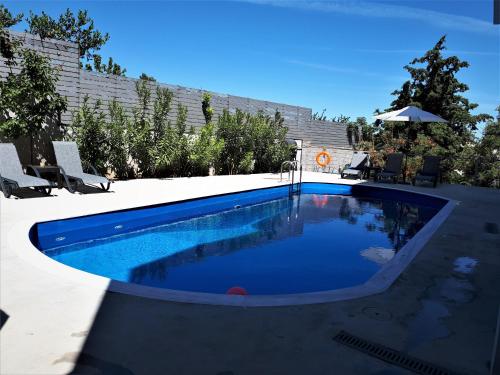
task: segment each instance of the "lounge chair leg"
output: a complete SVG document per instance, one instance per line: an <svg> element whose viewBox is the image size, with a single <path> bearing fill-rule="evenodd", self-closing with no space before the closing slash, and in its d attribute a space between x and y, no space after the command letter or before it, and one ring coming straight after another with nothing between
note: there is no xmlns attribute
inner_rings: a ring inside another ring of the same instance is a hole
<svg viewBox="0 0 500 375"><path fill-rule="evenodd" d="M107 191L109 191L110 187L110 183L111 184L109 181L105 187L104 184L100 184L100 185L102 189L102 190Z"/></svg>
<svg viewBox="0 0 500 375"><path fill-rule="evenodd" d="M3 184L2 190L5 197L6 198L10 198L10 197L12 193L12 189L10 185L8 184Z"/></svg>

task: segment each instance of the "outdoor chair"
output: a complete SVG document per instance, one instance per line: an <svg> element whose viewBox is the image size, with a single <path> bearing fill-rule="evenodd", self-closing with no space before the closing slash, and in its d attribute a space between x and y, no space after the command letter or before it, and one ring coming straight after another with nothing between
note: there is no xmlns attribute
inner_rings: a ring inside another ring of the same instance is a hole
<svg viewBox="0 0 500 375"><path fill-rule="evenodd" d="M33 188L38 191L49 195L52 189L55 185L54 183L40 177L39 171L35 167L30 165L26 166L27 170L32 169L36 176L37 177L25 174L15 147L12 143L0 143L0 187L5 197L9 198L15 189L16 190L22 188Z"/></svg>
<svg viewBox="0 0 500 375"><path fill-rule="evenodd" d="M75 142L52 141L57 165L60 170L67 188L73 194L79 186L86 185L94 185L99 184L104 191L109 191L111 181L105 177L101 176L93 166L89 166L93 173L85 173L83 169L78 148Z"/></svg>
<svg viewBox="0 0 500 375"><path fill-rule="evenodd" d="M347 164L344 168L341 173L341 178L352 177L358 179L362 178L362 177L365 172L366 168L369 164L369 154L364 152L354 152L352 159L350 164Z"/></svg>
<svg viewBox="0 0 500 375"><path fill-rule="evenodd" d="M438 156L425 156L424 159L423 168L417 172L413 180L413 186L419 181L429 182L433 184L433 187L436 187L438 180L440 172L440 166L441 158Z"/></svg>
<svg viewBox="0 0 500 375"><path fill-rule="evenodd" d="M378 173L376 177L376 181L387 180L392 180L393 183L397 183L398 179L402 172L403 153L394 153L388 155L385 165L381 172Z"/></svg>

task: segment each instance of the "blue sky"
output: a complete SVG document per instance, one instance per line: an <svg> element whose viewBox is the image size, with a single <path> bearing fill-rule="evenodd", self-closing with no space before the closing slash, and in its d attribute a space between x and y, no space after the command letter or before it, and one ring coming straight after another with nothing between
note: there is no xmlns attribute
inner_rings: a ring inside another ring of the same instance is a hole
<svg viewBox="0 0 500 375"><path fill-rule="evenodd" d="M492 25L492 0L453 1L449 0L421 1L317 1L313 2L283 1L216 2L120 1L3 1L11 11L28 13L31 8L36 14L43 10L55 17L67 8L88 10L99 30L109 32L111 39L100 53L106 58L110 56L127 69L127 76L136 77L145 72L162 82L309 107L316 111L326 108L329 116L344 114L352 117L363 116L371 118L374 108L387 109L392 99L391 92L399 87L408 77L402 66L432 47L443 34L447 34L448 53L457 55L472 65L458 77L471 88L466 97L479 104L478 111L495 114L494 108L500 104L500 25Z"/></svg>

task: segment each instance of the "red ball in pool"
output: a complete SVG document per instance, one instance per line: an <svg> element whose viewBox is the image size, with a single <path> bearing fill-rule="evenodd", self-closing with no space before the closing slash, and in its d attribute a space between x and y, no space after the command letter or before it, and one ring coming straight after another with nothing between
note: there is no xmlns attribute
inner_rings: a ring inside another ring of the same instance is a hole
<svg viewBox="0 0 500 375"><path fill-rule="evenodd" d="M234 287L229 288L226 293L226 294L231 295L248 295L248 292L243 288L238 286L234 286Z"/></svg>

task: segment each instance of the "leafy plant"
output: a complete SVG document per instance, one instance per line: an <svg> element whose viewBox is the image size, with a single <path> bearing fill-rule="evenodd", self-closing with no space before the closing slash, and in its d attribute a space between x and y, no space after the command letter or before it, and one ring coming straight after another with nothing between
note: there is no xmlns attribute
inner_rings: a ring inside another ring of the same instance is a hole
<svg viewBox="0 0 500 375"><path fill-rule="evenodd" d="M149 115L150 107L151 91L147 80L140 80L136 82L136 91L138 98L138 103L133 114L133 125L129 134L130 154L138 169L139 174L145 177L149 177L153 175L154 165L154 161L151 154L152 136L152 131L151 120Z"/></svg>
<svg viewBox="0 0 500 375"><path fill-rule="evenodd" d="M224 139L218 139L215 134L215 125L211 123L208 123L200 129L199 134L195 137L191 147L190 160L192 171L192 175L206 175L212 166L214 169L224 147Z"/></svg>
<svg viewBox="0 0 500 375"><path fill-rule="evenodd" d="M475 148L475 152L473 178L474 182L482 186L496 187L500 189L500 106L497 107L498 115L497 120L489 120L484 129L482 137Z"/></svg>
<svg viewBox="0 0 500 375"><path fill-rule="evenodd" d="M443 157L442 168L446 179L451 180L453 171L455 167L454 162L459 156L467 145L474 142L473 132L479 123L492 118L486 114L473 115L471 111L477 108L477 104L471 102L461 94L468 90L468 86L456 78L460 70L468 67L470 63L460 60L457 56L443 57L442 52L445 48L446 37L444 35L432 49L426 52L424 56L413 60L404 68L409 72L411 79L405 82L400 89L391 93L397 97L391 104L391 110L399 109L409 105L414 105L448 120L448 123L414 123L409 129L407 123L395 123L384 122L378 135L375 136L377 142L384 148L382 133L392 135L392 137L406 139L399 149L414 156L418 146L417 139L427 138L429 143L434 147L433 153Z"/></svg>
<svg viewBox="0 0 500 375"><path fill-rule="evenodd" d="M16 66L15 57L16 52L20 45L20 41L12 39L9 33L8 28L14 26L22 20L23 13L13 16L10 12L5 6L0 4L0 56L6 60L5 63L8 67Z"/></svg>
<svg viewBox="0 0 500 375"><path fill-rule="evenodd" d="M210 103L211 99L211 95L207 92L205 92L202 97L202 111L204 115L206 125L210 123L212 119L214 111L213 110Z"/></svg>
<svg viewBox="0 0 500 375"><path fill-rule="evenodd" d="M128 134L130 133L131 123L123 108L115 98L109 104L109 121L106 126L107 131L108 151L107 163L110 171L114 173L116 177L122 179L131 176L132 171L128 161L129 159L129 153Z"/></svg>
<svg viewBox="0 0 500 375"><path fill-rule="evenodd" d="M325 116L326 109L323 109L321 113L321 115L319 112L315 112L312 116L312 119L315 120L322 121L326 121L327 119L326 114Z"/></svg>
<svg viewBox="0 0 500 375"><path fill-rule="evenodd" d="M107 65L101 65L101 56L96 53L110 38L108 33L103 33L95 29L94 22L88 15L87 10L79 10L76 15L68 8L64 14L61 14L57 20L51 17L43 11L40 15L34 14L32 11L26 21L29 27L26 31L32 34L36 34L42 39L50 38L72 42L78 44L80 60L84 61L79 64L83 67L83 62L86 62L85 67L88 71L94 69L102 73L121 75L125 74L126 70L121 68L121 66L113 62L112 58L110 58ZM95 63L91 65L92 59Z"/></svg>
<svg viewBox="0 0 500 375"><path fill-rule="evenodd" d="M80 108L74 113L72 125L73 136L79 147L80 154L82 161L95 167L102 172L106 170L106 166L108 161L108 151L109 147L106 132L106 126L105 115L101 109L101 103L99 100L92 106L89 102L89 97L86 96Z"/></svg>
<svg viewBox="0 0 500 375"><path fill-rule="evenodd" d="M281 163L289 158L290 152L290 147L286 141L287 128L283 124L283 119L280 113L276 112L274 119L260 112L255 115L243 112L237 109L234 115L225 110L219 117L216 134L218 138L224 141L218 164L219 172L225 174L248 173L252 172L260 173L264 172L277 171Z"/></svg>
<svg viewBox="0 0 500 375"><path fill-rule="evenodd" d="M31 142L31 158L33 163L33 139L36 134L43 130L47 123L60 124L60 114L68 108L66 98L60 95L56 90L56 85L58 78L48 59L29 49L20 49L18 53L20 57L20 70L17 74L9 73L5 80L0 81L0 134L9 138L17 138L23 135L29 135Z"/></svg>

